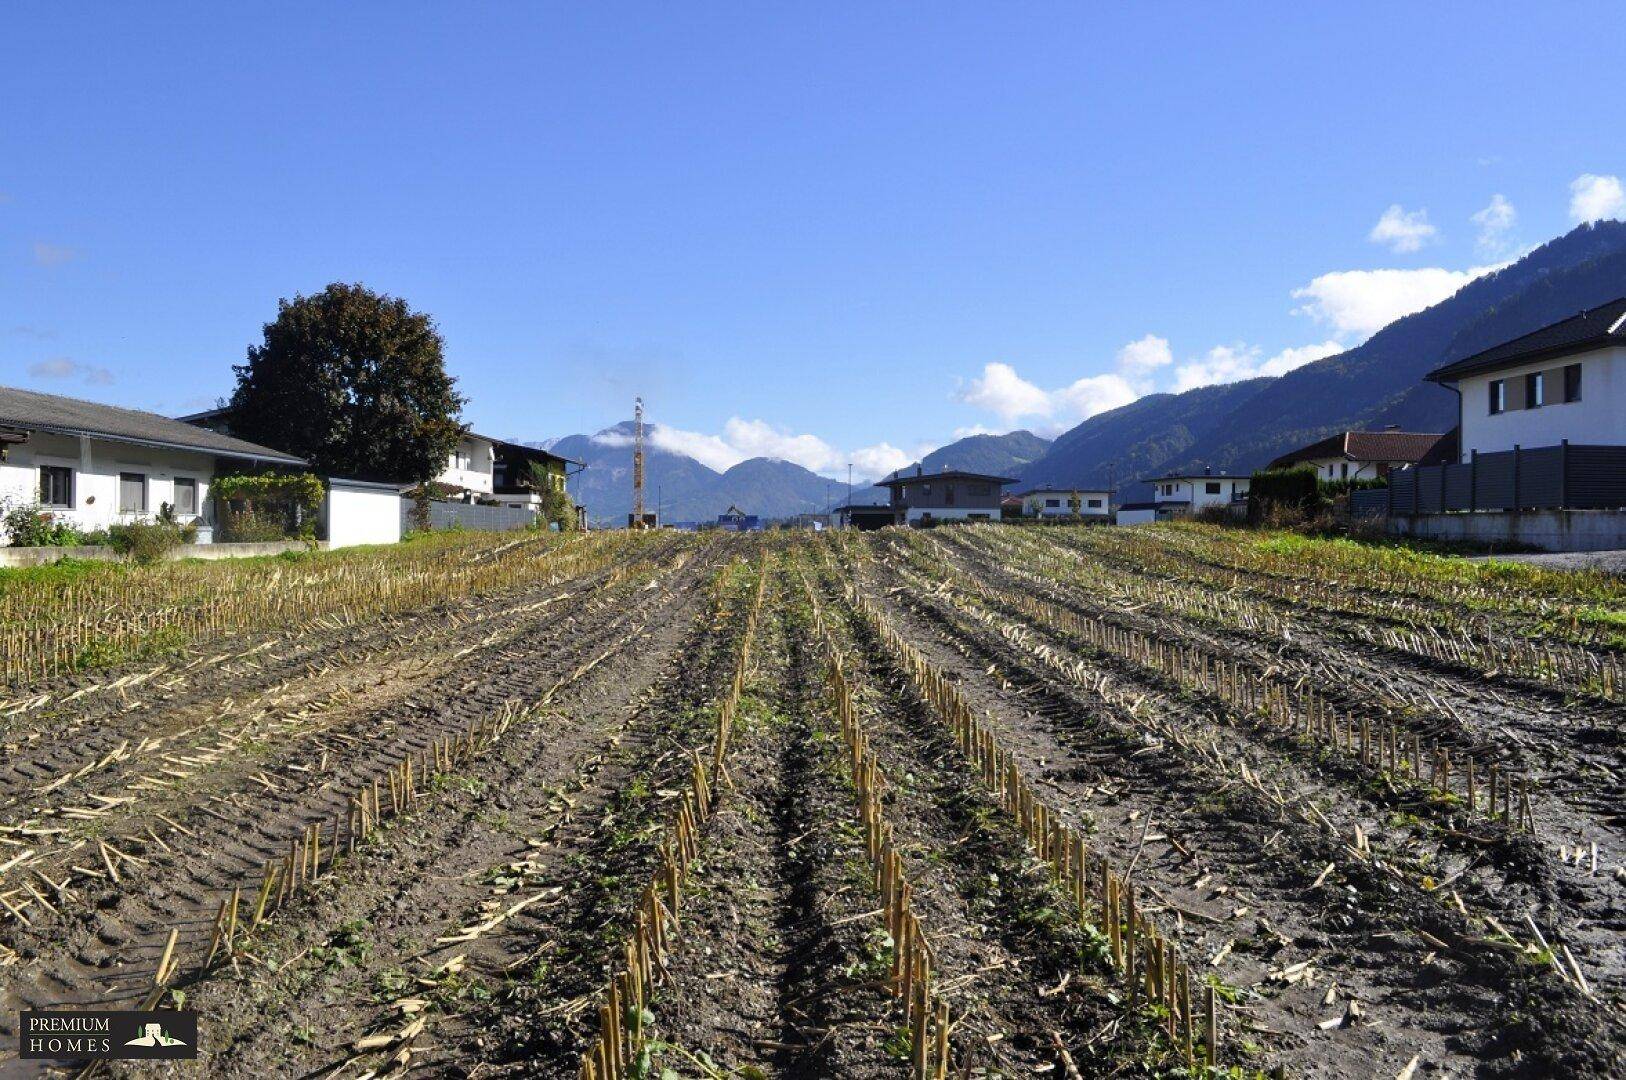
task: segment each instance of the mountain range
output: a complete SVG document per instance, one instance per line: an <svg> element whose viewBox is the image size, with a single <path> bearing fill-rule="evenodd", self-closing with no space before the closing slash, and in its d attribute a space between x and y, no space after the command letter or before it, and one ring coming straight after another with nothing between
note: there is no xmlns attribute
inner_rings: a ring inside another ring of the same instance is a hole
<svg viewBox="0 0 1626 1080"><path fill-rule="evenodd" d="M1050 440L1025 430L968 436L926 454L917 465L928 472L956 468L1017 477L1023 486L1105 488L1131 494L1139 481L1170 471L1207 466L1217 471L1249 472L1288 450L1346 429L1378 429L1391 424L1412 431L1446 431L1455 424L1455 396L1422 378L1435 368L1626 293L1626 222L1608 221L1582 226L1537 248L1505 267L1474 279L1449 298L1390 324L1356 347L1277 376L1150 395L1093 417ZM769 519L827 510L846 501L846 486L786 460L752 457L720 473L685 455L651 447L646 450L646 507L653 509L658 498L667 521L711 521L731 505ZM571 481L573 492L596 523L623 522L631 507L631 421L592 435L574 435L551 442L553 451L589 465ZM853 502L883 502L886 494L866 481L854 485Z"/></svg>
<svg viewBox="0 0 1626 1080"><path fill-rule="evenodd" d="M1449 298L1388 325L1357 347L1275 377L1203 387L1177 394L1154 394L1091 418L1057 437L1045 454L1018 469L1023 482L1091 487L1126 484L1171 471L1210 466L1216 471L1252 471L1289 450L1343 430L1379 429L1392 424L1410 431L1448 431L1456 422L1456 398L1450 390L1423 381L1423 375L1442 365L1626 294L1626 222L1606 221L1580 227L1537 248L1506 267L1472 280Z"/></svg>

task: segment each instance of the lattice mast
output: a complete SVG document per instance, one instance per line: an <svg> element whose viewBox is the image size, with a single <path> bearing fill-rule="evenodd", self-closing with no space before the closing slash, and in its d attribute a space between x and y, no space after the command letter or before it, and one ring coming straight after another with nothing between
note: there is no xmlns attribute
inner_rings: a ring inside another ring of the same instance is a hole
<svg viewBox="0 0 1626 1080"><path fill-rule="evenodd" d="M635 421L633 463L633 528L643 529L645 525L644 498L644 433L642 398L638 396L635 400Z"/></svg>

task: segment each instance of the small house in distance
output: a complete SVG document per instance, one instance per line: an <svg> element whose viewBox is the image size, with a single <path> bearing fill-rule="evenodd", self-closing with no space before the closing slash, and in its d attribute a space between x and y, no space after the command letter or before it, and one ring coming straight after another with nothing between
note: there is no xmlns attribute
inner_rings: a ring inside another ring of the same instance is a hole
<svg viewBox="0 0 1626 1080"><path fill-rule="evenodd" d="M731 504L725 512L718 515L717 526L721 531L742 532L761 531L762 525L757 515L747 515L735 505Z"/></svg>
<svg viewBox="0 0 1626 1080"><path fill-rule="evenodd" d="M1439 433L1418 433L1387 429L1379 432L1344 431L1294 450L1271 461L1267 468L1273 470L1310 466L1315 470L1318 481L1385 479L1391 470L1415 465L1425 460L1444 436Z"/></svg>
<svg viewBox="0 0 1626 1080"><path fill-rule="evenodd" d="M1003 486L1017 482L1014 478L949 469L927 474L917 465L911 473L900 471L878 482L876 486L888 488L892 524L926 527L948 521L990 521L999 519Z"/></svg>
<svg viewBox="0 0 1626 1080"><path fill-rule="evenodd" d="M1214 472L1206 468L1200 473L1173 473L1143 481L1153 486L1153 501L1129 503L1120 507L1116 517L1117 524L1136 524L1187 517L1210 507L1225 507L1239 512L1245 506L1251 477Z"/></svg>
<svg viewBox="0 0 1626 1080"><path fill-rule="evenodd" d="M1111 513L1111 492L1103 489L1045 488L1036 488L1017 493L1023 504L1023 516L1042 518L1066 518L1074 515L1073 502L1076 498L1078 503L1077 514L1085 518L1107 519Z"/></svg>

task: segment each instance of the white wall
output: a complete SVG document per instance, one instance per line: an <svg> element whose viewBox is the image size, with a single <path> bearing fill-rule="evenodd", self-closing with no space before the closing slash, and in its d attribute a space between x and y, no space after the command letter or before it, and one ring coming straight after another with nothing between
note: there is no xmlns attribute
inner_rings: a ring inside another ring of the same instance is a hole
<svg viewBox="0 0 1626 1080"><path fill-rule="evenodd" d="M401 497L396 489L367 485L351 484L341 479L331 479L323 510L329 548L338 548L366 544L396 544L401 538Z"/></svg>
<svg viewBox="0 0 1626 1080"><path fill-rule="evenodd" d="M15 503L38 502L40 465L69 467L74 470L71 508L47 508L53 517L87 531L122 523L155 519L163 503L174 503L174 485L177 477L196 480L198 512L185 520L212 523L208 491L215 471L213 455L142 447L113 441L33 432L28 442L10 447L7 460L0 464L0 499ZM144 478L147 508L144 513L120 512L118 506L120 472L140 473Z"/></svg>
<svg viewBox="0 0 1626 1080"><path fill-rule="evenodd" d="M1308 465L1315 469L1319 480L1360 479L1376 479L1379 475L1379 462L1355 462L1342 457L1314 459L1296 463L1292 468L1297 468ZM1405 467L1411 463L1405 462L1387 462L1388 468L1395 469ZM1347 465L1347 475L1343 469Z"/></svg>
<svg viewBox="0 0 1626 1080"><path fill-rule="evenodd" d="M435 478L439 482L489 494L494 491L494 444L475 435L463 439L448 460L447 468Z"/></svg>
<svg viewBox="0 0 1626 1080"><path fill-rule="evenodd" d="M1246 495L1250 481L1246 478L1227 478L1200 477L1190 478L1161 479L1155 482L1155 500L1160 503L1184 501L1189 503L1192 512L1213 505L1229 506L1233 500L1233 495ZM1218 485L1218 493L1208 491L1209 485Z"/></svg>
<svg viewBox="0 0 1626 1080"><path fill-rule="evenodd" d="M1578 445L1626 445L1626 348L1611 348L1464 378L1459 382L1462 461L1467 461L1474 450L1484 453L1512 450L1515 445L1530 448L1556 445L1566 439ZM1489 383L1494 379L1506 379L1511 400L1515 391L1514 383L1530 372L1552 371L1577 362L1582 365L1582 401L1563 403L1563 381L1550 378L1546 393L1555 403L1532 409L1520 408L1493 415L1489 411Z"/></svg>
<svg viewBox="0 0 1626 1080"><path fill-rule="evenodd" d="M1024 495L1024 513L1029 516L1052 517L1071 517L1070 501L1075 492L1070 489L1066 491L1034 491ZM1110 514L1110 493L1105 491L1077 490L1081 502L1079 514L1085 517L1104 517ZM1089 505L1091 500L1098 500L1100 505L1095 507ZM1057 506L1045 505L1051 500L1057 500Z"/></svg>
<svg viewBox="0 0 1626 1080"><path fill-rule="evenodd" d="M1116 524L1122 525L1148 524L1157 521L1157 512L1155 508L1148 507L1143 509L1120 509L1116 511L1115 520Z"/></svg>
<svg viewBox="0 0 1626 1080"><path fill-rule="evenodd" d="M998 508L976 507L920 507L907 509L906 522L912 525L917 524L924 516L929 516L934 523L951 520L999 520L1000 512Z"/></svg>

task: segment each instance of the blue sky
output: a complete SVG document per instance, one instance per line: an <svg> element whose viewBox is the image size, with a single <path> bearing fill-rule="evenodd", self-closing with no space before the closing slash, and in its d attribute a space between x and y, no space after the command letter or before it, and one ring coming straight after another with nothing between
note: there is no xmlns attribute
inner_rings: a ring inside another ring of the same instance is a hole
<svg viewBox="0 0 1626 1080"><path fill-rule="evenodd" d="M231 371L282 297L352 280L401 296L437 319L476 430L525 440L596 430L626 416L641 391L668 444L718 465L761 452L833 473L879 471L967 430L1060 429L1141 393L1277 370L1358 342L1384 321L1440 298L1474 274L1589 217L1626 215L1617 65L1623 22L1618 5L1280 5L369 5L9 5L0 93L0 382L169 412L197 409L231 390Z"/></svg>

